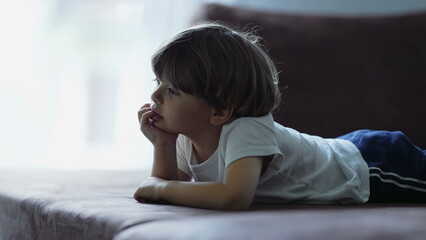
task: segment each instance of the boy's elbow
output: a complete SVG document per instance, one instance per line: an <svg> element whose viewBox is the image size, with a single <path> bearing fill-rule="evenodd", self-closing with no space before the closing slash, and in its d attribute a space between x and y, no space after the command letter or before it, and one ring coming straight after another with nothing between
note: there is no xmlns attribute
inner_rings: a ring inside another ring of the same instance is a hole
<svg viewBox="0 0 426 240"><path fill-rule="evenodd" d="M246 210L251 207L252 202L252 198L246 198L239 196L241 195L236 195L230 197L224 201L222 208L224 210L235 211L239 211Z"/></svg>

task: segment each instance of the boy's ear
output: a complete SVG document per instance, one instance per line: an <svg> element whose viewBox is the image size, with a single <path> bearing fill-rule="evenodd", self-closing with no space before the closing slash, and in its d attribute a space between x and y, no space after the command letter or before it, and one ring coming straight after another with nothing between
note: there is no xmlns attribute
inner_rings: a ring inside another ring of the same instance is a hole
<svg viewBox="0 0 426 240"><path fill-rule="evenodd" d="M210 123L215 126L219 126L224 124L228 122L231 118L233 114L233 109L224 109L214 108L212 113L210 117Z"/></svg>

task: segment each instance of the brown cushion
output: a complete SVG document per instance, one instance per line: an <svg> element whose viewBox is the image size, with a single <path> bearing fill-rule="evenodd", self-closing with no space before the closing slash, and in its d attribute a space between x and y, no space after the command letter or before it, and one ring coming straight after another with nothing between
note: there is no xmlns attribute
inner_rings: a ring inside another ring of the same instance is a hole
<svg viewBox="0 0 426 240"><path fill-rule="evenodd" d="M276 120L299 131L326 137L335 137L357 129L402 130L419 146L426 148L426 109L425 105L426 85L426 12L401 16L355 17L300 15L281 13L272 13L215 4L205 6L202 18L221 21L232 27L259 26L258 34L263 37L280 73L280 85L283 90L283 97L281 107L275 114Z"/></svg>

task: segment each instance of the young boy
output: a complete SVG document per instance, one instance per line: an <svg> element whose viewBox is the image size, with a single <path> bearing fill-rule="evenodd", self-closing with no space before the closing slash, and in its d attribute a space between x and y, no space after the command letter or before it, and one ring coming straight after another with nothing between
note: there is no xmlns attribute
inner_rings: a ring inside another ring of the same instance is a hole
<svg viewBox="0 0 426 240"><path fill-rule="evenodd" d="M326 139L301 133L274 122L271 112L276 108L279 102L278 77L274 64L259 44L259 37L246 33L240 33L216 23L208 23L194 26L176 35L154 54L152 62L158 86L152 95L152 103L146 104L140 109L138 114L141 130L154 146L154 158L152 176L140 184L133 197L138 200L166 201L173 204L216 209L246 209L253 203L318 203L362 204L369 200L380 201L405 201L426 202L426 153L413 145L403 134L365 130L354 132L337 139ZM406 194L402 199L400 193Z"/></svg>

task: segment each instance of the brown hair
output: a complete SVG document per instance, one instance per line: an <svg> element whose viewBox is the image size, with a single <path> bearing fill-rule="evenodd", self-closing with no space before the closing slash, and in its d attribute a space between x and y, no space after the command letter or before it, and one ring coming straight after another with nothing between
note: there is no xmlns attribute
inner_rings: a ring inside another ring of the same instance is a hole
<svg viewBox="0 0 426 240"><path fill-rule="evenodd" d="M259 43L260 38L251 33L237 32L221 24L210 22L204 22L183 31L167 41L153 56L152 61L153 71L160 80L167 80L175 87L184 92L204 99L212 106L222 109L233 108L235 117L242 117L249 116L254 117L266 115L274 110L280 102L280 93L278 87L278 74L272 61Z"/></svg>

